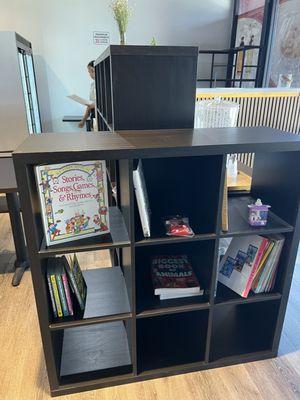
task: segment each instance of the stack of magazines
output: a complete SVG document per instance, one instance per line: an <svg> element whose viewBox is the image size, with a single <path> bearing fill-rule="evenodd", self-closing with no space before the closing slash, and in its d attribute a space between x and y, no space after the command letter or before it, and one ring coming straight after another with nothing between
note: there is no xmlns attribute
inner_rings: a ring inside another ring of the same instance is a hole
<svg viewBox="0 0 300 400"><path fill-rule="evenodd" d="M156 256L152 258L152 262L151 271L154 290L154 294L158 296L162 300L195 296L202 296L204 291L200 287L198 280L186 255L167 255L165 256Z"/></svg>

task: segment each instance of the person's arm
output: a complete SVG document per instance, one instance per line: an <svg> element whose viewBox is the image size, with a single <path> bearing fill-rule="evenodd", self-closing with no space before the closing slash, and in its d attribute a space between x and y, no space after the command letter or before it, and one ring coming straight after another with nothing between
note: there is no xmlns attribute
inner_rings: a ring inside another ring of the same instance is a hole
<svg viewBox="0 0 300 400"><path fill-rule="evenodd" d="M93 103L89 105L86 108L86 110L82 119L79 123L78 126L79 128L83 128L85 124L87 119L89 118L91 110L94 109L95 109L95 103Z"/></svg>

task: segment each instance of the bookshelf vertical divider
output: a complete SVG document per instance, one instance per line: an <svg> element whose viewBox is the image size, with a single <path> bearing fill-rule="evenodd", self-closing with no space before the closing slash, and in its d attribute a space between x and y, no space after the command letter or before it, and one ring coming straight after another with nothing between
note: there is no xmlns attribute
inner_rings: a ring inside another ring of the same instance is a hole
<svg viewBox="0 0 300 400"><path fill-rule="evenodd" d="M55 396L170 375L274 357L277 353L292 277L300 234L299 200L300 140L298 136L260 127L231 129L128 131L88 135L77 133L63 134L45 134L39 137L29 137L13 154L29 255L33 285L51 395ZM49 247L45 246L34 169L36 165L93 160L118 161L118 205L110 207L111 233L107 238L99 237ZM227 238L259 234L278 234L286 236L274 289L271 293L252 294L244 299L217 282L220 240ZM85 271L88 289L86 314L71 319L53 319L46 278L47 259L56 255L78 252L99 251L105 249L118 250L119 266L89 271ZM203 296L161 301L154 295L151 279L151 256L187 254L204 292ZM256 152L251 193L229 197L229 231L221 231L221 217L227 153ZM141 158L151 209L151 238L143 237L133 186L133 170ZM180 212L187 214L195 234L192 238L166 237L161 218ZM267 227L253 228L247 223L247 209L251 196L261 198L272 206Z"/></svg>
<svg viewBox="0 0 300 400"><path fill-rule="evenodd" d="M223 154L220 183L218 197L218 209L216 221L216 232L220 232L222 225L222 209L224 190L227 156ZM212 276L210 290L209 298L210 304L214 304L214 299L217 288L217 280L219 257L219 235L217 234L215 241L215 246L213 264ZM213 312L214 308L212 307L209 311L209 315L207 336L206 351L205 358L206 362L209 362L210 346L211 334L212 330L213 318Z"/></svg>

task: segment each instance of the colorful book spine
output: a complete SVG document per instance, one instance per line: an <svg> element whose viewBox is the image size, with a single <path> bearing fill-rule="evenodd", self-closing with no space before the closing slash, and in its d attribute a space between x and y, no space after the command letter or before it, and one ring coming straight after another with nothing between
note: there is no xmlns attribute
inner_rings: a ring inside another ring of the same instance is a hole
<svg viewBox="0 0 300 400"><path fill-rule="evenodd" d="M57 310L57 313L58 317L62 317L63 315L61 306L61 302L60 301L58 289L55 277L55 275L51 275L50 277L51 279L51 283L53 290L54 297Z"/></svg>
<svg viewBox="0 0 300 400"><path fill-rule="evenodd" d="M49 290L50 296L52 307L53 312L55 319L58 316L55 302L53 289L52 287L51 280L49 275L47 275L48 288Z"/></svg>
<svg viewBox="0 0 300 400"><path fill-rule="evenodd" d="M268 263L269 258L273 250L274 246L274 242L271 240L269 240L269 243L260 262L259 266L257 270L254 278L252 284L252 289L255 293L255 289L256 290L262 275Z"/></svg>
<svg viewBox="0 0 300 400"><path fill-rule="evenodd" d="M73 307L69 285L66 273L64 273L62 274L62 278L64 289L64 290L66 297L69 314L70 315L74 315Z"/></svg>
<svg viewBox="0 0 300 400"><path fill-rule="evenodd" d="M267 247L269 242L268 239L264 238L258 251L257 258L256 256L255 263L250 274L244 291L243 290L242 297L248 298L247 297L251 289L252 283L261 260Z"/></svg>
<svg viewBox="0 0 300 400"><path fill-rule="evenodd" d="M56 277L59 294L59 295L61 302L63 314L64 316L68 316L69 314L66 297L65 295L64 288L62 280L61 275L57 274Z"/></svg>

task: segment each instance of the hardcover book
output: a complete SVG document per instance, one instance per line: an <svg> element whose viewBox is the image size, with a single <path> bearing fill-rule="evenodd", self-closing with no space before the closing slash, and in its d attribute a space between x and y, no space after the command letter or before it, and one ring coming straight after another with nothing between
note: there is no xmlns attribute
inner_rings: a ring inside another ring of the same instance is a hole
<svg viewBox="0 0 300 400"><path fill-rule="evenodd" d="M77 259L76 254L70 258L70 265L65 256L62 257L64 265L69 281L72 292L74 293L79 305L80 309L83 310L85 309L85 304L87 293L87 286Z"/></svg>
<svg viewBox="0 0 300 400"><path fill-rule="evenodd" d="M198 280L186 255L168 255L166 256L157 256L152 258L152 267L151 271L155 295L178 294L200 294L200 286Z"/></svg>
<svg viewBox="0 0 300 400"><path fill-rule="evenodd" d="M252 236L238 237L234 237L220 263L219 268L218 280L223 284L243 297L247 297L251 288L256 272L263 257L264 253L268 249L269 240L263 237L256 235L250 235Z"/></svg>
<svg viewBox="0 0 300 400"><path fill-rule="evenodd" d="M47 265L47 277L50 294L51 300L52 301L51 291L53 295L55 305L52 303L53 312L55 317L62 317L63 315L62 307L60 299L58 285L57 285L55 268L56 264L55 258L49 258ZM50 285L50 281L51 283L51 288Z"/></svg>
<svg viewBox="0 0 300 400"><path fill-rule="evenodd" d="M271 250L267 252L267 256L257 272L252 285L252 289L255 293L270 292L274 287L278 266L281 253L284 243L285 239L283 235L277 234L267 236L271 244L270 246Z"/></svg>
<svg viewBox="0 0 300 400"><path fill-rule="evenodd" d="M145 237L150 237L151 233L150 232L150 214L151 214L148 197L142 166L142 163L140 159L137 169L133 171L133 181L136 197L142 227L143 233Z"/></svg>
<svg viewBox="0 0 300 400"><path fill-rule="evenodd" d="M107 185L105 161L82 161L82 162L36 166L35 171L42 212L42 219L47 246L62 243L84 238L109 233L109 227L108 202L107 191Z"/></svg>
<svg viewBox="0 0 300 400"><path fill-rule="evenodd" d="M73 307L69 285L65 268L65 265L63 257L57 257L55 258L56 262L56 267L55 269L56 273L56 277L59 289L62 306L64 315L65 316L74 314L73 309Z"/></svg>
<svg viewBox="0 0 300 400"><path fill-rule="evenodd" d="M56 318L58 317L57 308L54 296L54 290L52 286L51 277L51 263L49 258L47 265L47 278L48 288L50 296L51 303L54 317Z"/></svg>
<svg viewBox="0 0 300 400"><path fill-rule="evenodd" d="M58 266L58 264L55 269L55 273L58 290L62 308L63 316L69 316L69 312L67 302L66 296L62 279Z"/></svg>

